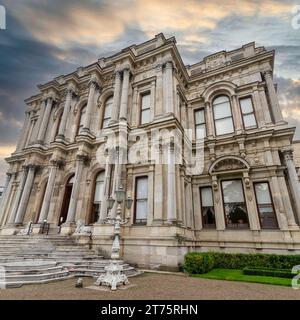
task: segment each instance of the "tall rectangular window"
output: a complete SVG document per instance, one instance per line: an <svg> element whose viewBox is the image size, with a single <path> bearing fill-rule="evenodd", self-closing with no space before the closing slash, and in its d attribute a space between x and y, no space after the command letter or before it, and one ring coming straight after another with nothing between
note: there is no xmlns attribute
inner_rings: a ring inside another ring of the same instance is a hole
<svg viewBox="0 0 300 320"><path fill-rule="evenodd" d="M243 189L242 180L238 179L236 180L230 180L222 181L221 185L222 185L223 200L225 215L226 226L229 228L239 229L244 228L249 228L247 209L245 201L244 193Z"/></svg>
<svg viewBox="0 0 300 320"><path fill-rule="evenodd" d="M201 206L202 222L203 228L215 228L215 212L214 208L213 195L212 188L210 187L202 187L200 188Z"/></svg>
<svg viewBox="0 0 300 320"><path fill-rule="evenodd" d="M141 224L146 224L147 220L148 210L148 177L138 177L136 178L135 189L135 216L134 223Z"/></svg>
<svg viewBox="0 0 300 320"><path fill-rule="evenodd" d="M149 123L150 121L150 114L151 104L150 93L146 93L148 94L143 94L141 97L141 110L140 123L142 124Z"/></svg>
<svg viewBox="0 0 300 320"><path fill-rule="evenodd" d="M240 102L241 111L244 125L244 128L247 129L256 128L257 126L254 110L251 97L245 97L247 98L242 98L239 100Z"/></svg>
<svg viewBox="0 0 300 320"><path fill-rule="evenodd" d="M205 113L204 109L197 109L199 110L195 110L194 115L195 123L195 127L196 139L204 139L205 136L206 138L206 128L205 117Z"/></svg>
<svg viewBox="0 0 300 320"><path fill-rule="evenodd" d="M215 123L216 135L220 135L232 133L234 132L234 125L232 115L231 107L229 99L227 96L220 96L216 98L215 98L213 102L213 110Z"/></svg>
<svg viewBox="0 0 300 320"><path fill-rule="evenodd" d="M107 99L105 103L104 108L103 120L102 127L103 129L108 127L110 119L111 119L112 107L113 101L113 97L111 97Z"/></svg>
<svg viewBox="0 0 300 320"><path fill-rule="evenodd" d="M254 187L255 191L257 205L259 216L261 228L265 229L269 229L278 228L278 225L274 208L271 196L269 185L267 182L261 182L259 183L254 183Z"/></svg>

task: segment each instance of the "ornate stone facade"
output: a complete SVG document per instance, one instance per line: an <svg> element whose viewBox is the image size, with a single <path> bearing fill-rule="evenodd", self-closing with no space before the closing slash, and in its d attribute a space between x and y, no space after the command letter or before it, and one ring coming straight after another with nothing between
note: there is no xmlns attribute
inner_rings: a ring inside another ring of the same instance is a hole
<svg viewBox="0 0 300 320"><path fill-rule="evenodd" d="M50 222L53 233L60 224L61 236L73 233L79 220L90 226L92 245L109 254L111 246L112 227L105 223L107 217L116 215L116 205L109 209L109 199L121 185L134 204L129 209L123 205L122 213L130 220L122 229L120 242L124 259L142 266L178 267L185 253L192 250L200 251L215 250L239 252L259 252L300 253L300 187L293 159L292 142L295 129L283 120L272 78L275 53L250 43L234 51L217 53L192 66L184 66L173 38L166 39L163 34L158 34L155 38L139 45L133 45L110 57L101 59L70 74L57 77L48 83L38 86L40 93L26 100L25 122L16 150L7 160L10 166L0 213L1 234L13 234L33 220L33 232L38 232L43 221ZM181 141L188 147L189 153L185 153L181 147ZM110 144L111 136L117 137L116 143ZM129 161L133 153L135 161Z"/></svg>

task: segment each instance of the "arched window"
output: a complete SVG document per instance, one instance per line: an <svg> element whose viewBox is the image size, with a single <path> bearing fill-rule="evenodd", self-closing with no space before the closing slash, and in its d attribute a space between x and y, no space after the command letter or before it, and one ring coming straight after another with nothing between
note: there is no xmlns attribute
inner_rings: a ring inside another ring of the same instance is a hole
<svg viewBox="0 0 300 320"><path fill-rule="evenodd" d="M214 99L213 104L213 109L215 125L216 135L221 135L230 133L234 132L234 126L230 102L228 97L224 95L222 95Z"/></svg>
<svg viewBox="0 0 300 320"><path fill-rule="evenodd" d="M86 115L86 111L87 107L85 104L85 106L81 108L80 120L79 123L77 133L78 134L82 131L84 124Z"/></svg>
<svg viewBox="0 0 300 320"><path fill-rule="evenodd" d="M103 194L104 179L105 173L106 172L102 171L96 176L95 182L94 195L93 202L93 206L92 219L91 217L92 223L93 223L98 221L100 214L101 205Z"/></svg>
<svg viewBox="0 0 300 320"><path fill-rule="evenodd" d="M108 127L110 119L111 119L112 108L113 100L113 95L106 100L104 107L103 119L102 126L103 129Z"/></svg>

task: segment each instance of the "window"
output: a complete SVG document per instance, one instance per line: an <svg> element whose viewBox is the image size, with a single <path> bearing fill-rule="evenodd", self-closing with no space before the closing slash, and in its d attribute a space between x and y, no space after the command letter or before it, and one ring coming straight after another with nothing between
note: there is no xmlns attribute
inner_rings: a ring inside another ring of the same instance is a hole
<svg viewBox="0 0 300 320"><path fill-rule="evenodd" d="M214 208L213 195L212 188L210 187L201 187L200 190L201 204L202 222L203 228L215 228L215 212Z"/></svg>
<svg viewBox="0 0 300 320"><path fill-rule="evenodd" d="M206 130L205 117L205 113L204 109L198 109L200 110L195 110L194 114L195 118L195 125L196 139L204 139L205 136L206 138Z"/></svg>
<svg viewBox="0 0 300 320"><path fill-rule="evenodd" d="M278 225L270 192L269 185L267 182L263 182L259 183L255 183L254 186L259 217L261 226L264 229L274 228L278 228Z"/></svg>
<svg viewBox="0 0 300 320"><path fill-rule="evenodd" d="M232 116L231 107L229 99L227 96L220 96L213 100L213 109L215 124L216 131L216 135L221 135L230 133L234 132L234 126Z"/></svg>
<svg viewBox="0 0 300 320"><path fill-rule="evenodd" d="M222 181L223 201L225 214L225 218L226 224L228 228L236 228L234 229L249 228L247 210L244 195L243 186L241 180L230 180L226 181Z"/></svg>
<svg viewBox="0 0 300 320"><path fill-rule="evenodd" d="M135 206L135 223L146 224L148 211L148 177L138 177L136 179Z"/></svg>
<svg viewBox="0 0 300 320"><path fill-rule="evenodd" d="M247 129L256 128L257 126L256 120L253 107L252 101L251 97L247 97L239 100L242 114L243 121L245 129Z"/></svg>
<svg viewBox="0 0 300 320"><path fill-rule="evenodd" d="M112 108L113 100L113 96L111 96L111 97L107 99L105 103L104 110L102 126L103 129L108 127L110 119L111 119Z"/></svg>
<svg viewBox="0 0 300 320"><path fill-rule="evenodd" d="M95 187L93 203L92 222L93 223L98 221L100 214L101 205L103 193L104 179L105 173L106 172L102 171L96 176L95 185Z"/></svg>
<svg viewBox="0 0 300 320"><path fill-rule="evenodd" d="M77 134L81 132L83 128L85 121L86 116L86 112L87 106L86 105L81 109L80 120L77 132Z"/></svg>
<svg viewBox="0 0 300 320"><path fill-rule="evenodd" d="M150 121L150 112L151 104L150 97L150 93L149 93L141 96L141 110L140 123L142 124L149 123Z"/></svg>

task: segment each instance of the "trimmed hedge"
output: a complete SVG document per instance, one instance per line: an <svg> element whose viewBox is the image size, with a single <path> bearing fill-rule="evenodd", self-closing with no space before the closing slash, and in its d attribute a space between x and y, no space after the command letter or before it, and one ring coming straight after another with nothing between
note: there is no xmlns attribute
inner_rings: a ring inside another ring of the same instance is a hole
<svg viewBox="0 0 300 320"><path fill-rule="evenodd" d="M270 269L257 268L253 268L247 267L243 269L243 274L248 275L252 275L267 276L285 278L292 278L296 275L294 274L292 274L290 269L274 269L268 268Z"/></svg>
<svg viewBox="0 0 300 320"><path fill-rule="evenodd" d="M233 269L243 269L247 267L255 268L259 268L288 269L292 269L292 267L296 265L300 265L300 255L286 255L264 254L249 254L237 253L239 254L216 252L210 252L202 253L196 252L192 252L185 255L184 264L184 268L188 273L192 274L201 273L196 271L203 269L208 270L207 266L202 267L203 259L200 257L205 256L206 262L208 259L213 262L212 268ZM206 257L212 257L210 259Z"/></svg>
<svg viewBox="0 0 300 320"><path fill-rule="evenodd" d="M190 253L185 256L184 266L184 270L190 274L201 274L206 273L212 270L214 266L214 259L212 255L204 253L200 255L197 253Z"/></svg>

